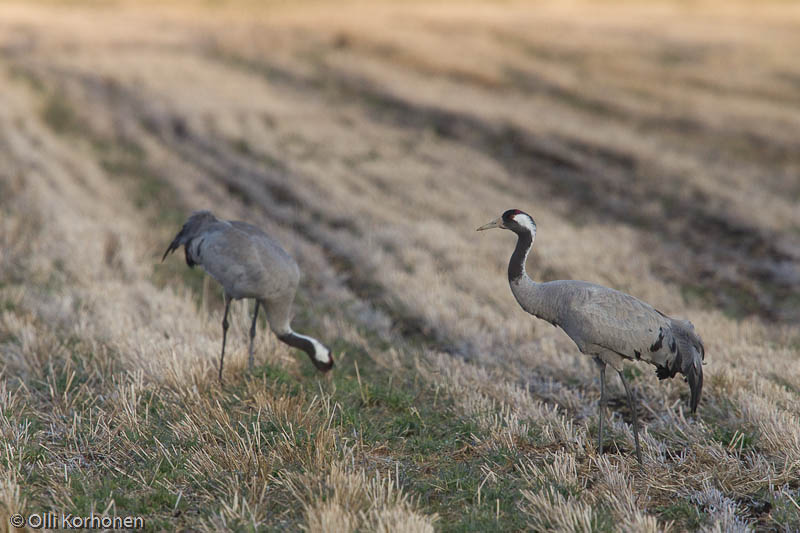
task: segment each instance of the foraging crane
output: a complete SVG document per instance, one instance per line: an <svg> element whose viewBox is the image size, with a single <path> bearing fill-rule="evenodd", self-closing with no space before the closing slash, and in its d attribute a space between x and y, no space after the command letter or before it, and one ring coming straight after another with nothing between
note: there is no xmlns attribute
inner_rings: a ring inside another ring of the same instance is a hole
<svg viewBox="0 0 800 533"><path fill-rule="evenodd" d="M629 406L633 415L633 426L637 458L641 466L642 462L638 433L638 415L629 386L622 372L622 364L625 359L647 362L655 366L658 379L672 378L677 373L682 373L689 385L691 393L689 406L694 414L700 400L703 382L702 364L704 356L704 346L690 321L672 319L637 298L613 289L583 281L562 280L539 283L533 281L526 273L525 264L536 234L536 225L531 216L519 210L513 209L505 212L498 218L478 228L477 232L493 228L509 229L518 235L518 240L508 266L508 277L512 292L523 309L533 315L563 329L582 353L593 356L600 370L601 391L598 448L602 454L603 432L603 416L606 405L605 390L605 371L607 363L617 371L625 389Z"/></svg>
<svg viewBox="0 0 800 533"><path fill-rule="evenodd" d="M252 371L254 361L253 346L256 329L256 321L260 305L264 307L270 328L282 342L306 352L317 369L323 372L330 370L334 363L330 350L316 339L295 333L290 327L291 309L300 276L299 268L293 258L265 233L255 226L243 222L219 220L210 211L197 211L190 216L163 255L162 262L167 255L183 245L187 264L192 268L199 263L224 289L225 310L222 324L223 330L222 349L219 368L219 379L221 383L228 321L227 317L231 301L235 299L255 298L255 308L251 327L248 364Z"/></svg>

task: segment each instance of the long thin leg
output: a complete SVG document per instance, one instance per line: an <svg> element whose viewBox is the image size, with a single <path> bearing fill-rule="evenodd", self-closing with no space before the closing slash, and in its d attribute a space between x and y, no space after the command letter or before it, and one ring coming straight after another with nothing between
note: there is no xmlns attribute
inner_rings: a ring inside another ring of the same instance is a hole
<svg viewBox="0 0 800 533"><path fill-rule="evenodd" d="M603 453L603 437L604 417L606 409L606 396L605 375L606 365L604 362L597 360L600 368L601 394L599 409L598 455Z"/></svg>
<svg viewBox="0 0 800 533"><path fill-rule="evenodd" d="M636 405L632 396L631 390L621 370L618 373L626 391L629 405L633 415L633 422L634 434L637 458L640 465L640 467L643 463L642 459L638 433L639 430L638 425L638 417Z"/></svg>
<svg viewBox="0 0 800 533"><path fill-rule="evenodd" d="M222 384L222 377L224 358L226 339L227 332L229 325L227 318L231 301L231 299L226 294L225 299L225 308L223 320L222 325L223 329L223 333L222 348L219 369L219 380Z"/></svg>
<svg viewBox="0 0 800 533"><path fill-rule="evenodd" d="M252 371L254 364L254 339L256 331L257 318L259 309L259 302L256 298L252 324L250 330L250 334L249 357L248 361L249 369Z"/></svg>

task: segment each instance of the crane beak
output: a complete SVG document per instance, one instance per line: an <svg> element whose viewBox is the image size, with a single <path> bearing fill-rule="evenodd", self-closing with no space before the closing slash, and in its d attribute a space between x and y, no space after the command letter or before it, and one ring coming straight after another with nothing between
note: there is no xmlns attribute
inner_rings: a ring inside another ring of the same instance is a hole
<svg viewBox="0 0 800 533"><path fill-rule="evenodd" d="M498 218L476 229L476 231L481 231L494 228L500 228L502 229L506 227L502 223L502 217L498 217Z"/></svg>

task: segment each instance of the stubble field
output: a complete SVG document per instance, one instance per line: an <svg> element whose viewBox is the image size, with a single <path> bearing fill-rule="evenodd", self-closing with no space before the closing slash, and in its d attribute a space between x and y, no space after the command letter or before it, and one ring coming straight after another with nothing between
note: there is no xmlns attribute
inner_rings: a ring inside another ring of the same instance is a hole
<svg viewBox="0 0 800 533"><path fill-rule="evenodd" d="M0 531L14 513L143 516L148 529L362 531L682 531L799 530L800 526L800 54L800 8L780 2L754 6L729 4L547 3L264 3L243 1L219 3L0 2ZM510 232L474 230L511 207L534 216L539 233L527 267L534 280L583 279L625 290L673 316L690 318L706 343L705 392L696 416L687 414L688 386L679 379L660 382L647 364L626 369L641 405L644 468L637 467L624 389L611 378L606 454L596 453L599 380L594 364L564 333L518 308L504 271L515 242ZM256 369L246 371L250 303L234 302L223 387L216 380L223 310L220 289L176 254L160 264L161 255L189 212L204 208L266 228L296 258L303 273L293 325L333 347L336 367L320 376L304 355L278 342L261 321L256 342Z"/></svg>

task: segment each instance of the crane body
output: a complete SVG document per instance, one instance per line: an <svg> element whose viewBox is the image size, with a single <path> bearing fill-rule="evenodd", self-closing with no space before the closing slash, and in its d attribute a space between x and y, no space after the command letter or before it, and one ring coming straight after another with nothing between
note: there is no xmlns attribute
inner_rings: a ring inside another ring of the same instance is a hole
<svg viewBox="0 0 800 533"><path fill-rule="evenodd" d="M623 374L623 361L628 360L645 362L655 366L658 379L672 378L679 372L685 376L691 391L689 406L694 413L700 401L703 381L702 364L704 357L704 346L690 321L670 318L641 300L620 291L584 281L562 280L539 283L532 280L526 273L525 262L532 247L536 232L536 225L530 215L516 209L506 211L502 216L479 228L479 231L494 228L508 229L517 233L518 241L508 266L508 277L511 290L520 306L529 313L562 328L582 353L592 356L599 367L601 382L600 418L598 445L602 452L604 410L605 406L605 369L608 364L617 371L625 388L633 418L637 459L642 462L638 434L638 417L630 388Z"/></svg>
<svg viewBox="0 0 800 533"><path fill-rule="evenodd" d="M328 371L333 365L333 359L328 348L312 337L295 333L291 327L291 309L300 278L300 271L295 261L278 243L257 227L244 222L219 220L210 211L199 211L192 214L166 250L162 259L183 245L187 264L191 267L199 265L224 288L225 310L223 320L223 340L219 371L219 378L221 382L228 322L227 317L231 300L252 298L256 300L251 328L248 364L252 370L254 357L253 348L259 306L264 308L270 328L282 342L306 352L315 366L322 371Z"/></svg>

